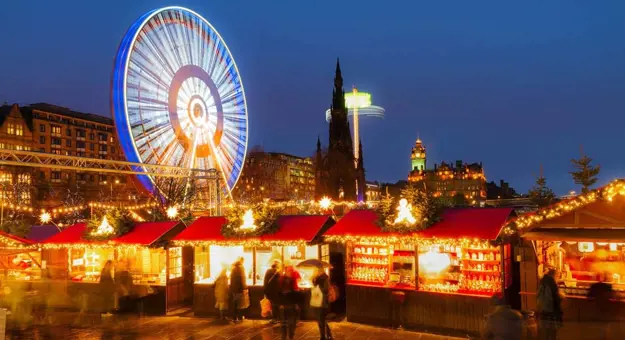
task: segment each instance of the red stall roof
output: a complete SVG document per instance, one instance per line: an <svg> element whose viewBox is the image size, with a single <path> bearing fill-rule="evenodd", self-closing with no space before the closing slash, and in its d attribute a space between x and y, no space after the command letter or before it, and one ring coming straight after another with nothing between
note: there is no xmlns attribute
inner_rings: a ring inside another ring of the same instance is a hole
<svg viewBox="0 0 625 340"><path fill-rule="evenodd" d="M419 232L419 236L423 238L441 238L445 239L464 238L473 238L487 240L494 240L499 236L500 232L513 212L513 208L452 208L444 211L439 222L431 226L425 231Z"/></svg>
<svg viewBox="0 0 625 340"><path fill-rule="evenodd" d="M261 236L258 241L275 242L287 242L291 241L298 242L311 242L322 230L328 223L333 223L333 219L329 216L321 215L289 215L287 216L280 216L277 221L278 225L278 230L274 234ZM172 239L175 241L202 241L220 243L226 243L234 241L221 235L221 228L227 221L225 217L200 217L182 232Z"/></svg>
<svg viewBox="0 0 625 340"><path fill-rule="evenodd" d="M0 242L2 242L5 238L9 240L9 243L14 242L15 242L27 245L27 244L31 244L35 243L31 241L14 235L0 231Z"/></svg>
<svg viewBox="0 0 625 340"><path fill-rule="evenodd" d="M179 234L173 238L173 241L203 241L224 242L228 240L222 236L221 231L222 226L226 223L226 218L222 216L218 216L216 217L200 217L198 218Z"/></svg>
<svg viewBox="0 0 625 340"><path fill-rule="evenodd" d="M418 233L418 237L425 238L463 238L496 239L507 220L513 212L513 208L452 208L444 211L439 222L431 226L426 230ZM352 210L327 231L323 236L332 236L389 237L398 236L398 234L383 232L376 223L377 216L373 210Z"/></svg>
<svg viewBox="0 0 625 340"><path fill-rule="evenodd" d="M137 223L134 228L130 232L112 240L111 243L126 244L133 244L147 246L157 241L176 226L179 223L175 221L166 221L162 222L149 222ZM46 240L44 244L104 244L104 242L96 242L83 239L86 226L83 222L71 226Z"/></svg>

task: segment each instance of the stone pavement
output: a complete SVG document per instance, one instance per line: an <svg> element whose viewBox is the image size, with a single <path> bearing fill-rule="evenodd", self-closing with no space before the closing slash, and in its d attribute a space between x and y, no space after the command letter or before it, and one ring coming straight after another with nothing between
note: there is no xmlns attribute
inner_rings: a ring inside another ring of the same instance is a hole
<svg viewBox="0 0 625 340"><path fill-rule="evenodd" d="M280 339L280 326L271 326L265 321L247 320L239 324L224 324L213 319L168 316L156 317L113 316L101 319L95 316L82 321L78 324L72 324L74 318L62 320L57 315L51 325L27 325L21 327L9 324L6 339L18 339L22 340L39 339L79 339L83 340L96 339L164 339L168 340L189 339L194 340L207 339L224 340L228 339L237 340L269 340ZM459 338L454 338L408 331L399 331L345 322L333 322L329 324L336 340L383 340L454 340ZM319 339L316 324L312 322L299 322L296 331L296 340L309 340Z"/></svg>

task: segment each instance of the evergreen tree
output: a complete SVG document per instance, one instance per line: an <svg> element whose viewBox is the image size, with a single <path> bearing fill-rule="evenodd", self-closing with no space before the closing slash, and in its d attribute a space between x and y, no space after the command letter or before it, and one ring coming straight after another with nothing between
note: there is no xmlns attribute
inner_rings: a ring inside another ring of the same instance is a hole
<svg viewBox="0 0 625 340"><path fill-rule="evenodd" d="M595 184L598 180L598 175L600 172L600 165L591 165L592 159L584 154L582 149L580 152L580 159L572 159L571 162L575 171L570 172L575 183L582 186L582 193L587 193L590 187Z"/></svg>
<svg viewBox="0 0 625 340"><path fill-rule="evenodd" d="M546 178L542 175L542 168L541 173L536 179L535 185L530 190L528 194L532 202L541 207L547 206L554 202L555 196L554 192L547 186Z"/></svg>

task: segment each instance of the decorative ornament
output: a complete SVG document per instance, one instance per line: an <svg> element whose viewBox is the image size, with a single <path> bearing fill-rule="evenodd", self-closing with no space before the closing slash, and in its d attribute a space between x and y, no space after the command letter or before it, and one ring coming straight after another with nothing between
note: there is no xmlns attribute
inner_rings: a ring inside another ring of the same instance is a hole
<svg viewBox="0 0 625 340"><path fill-rule="evenodd" d="M108 221L106 214L103 218L101 223L96 230L92 231L91 234L97 236L106 236L110 235L114 233L114 229L110 224Z"/></svg>
<svg viewBox="0 0 625 340"><path fill-rule="evenodd" d="M173 206L172 206L168 208L166 212L168 218L173 219L175 219L178 215L178 211L177 207Z"/></svg>
<svg viewBox="0 0 625 340"><path fill-rule="evenodd" d="M281 213L282 209L264 203L260 203L251 208L244 208L240 206L235 206L229 209L226 215L227 223L221 229L222 235L227 238L252 238L277 232L278 225L275 223Z"/></svg>
<svg viewBox="0 0 625 340"><path fill-rule="evenodd" d="M578 250L583 253L589 253L594 251L594 243L592 242L579 242L578 245Z"/></svg>
<svg viewBox="0 0 625 340"><path fill-rule="evenodd" d="M397 208L398 213L396 218L392 224L399 224L404 223L408 225L414 225L417 223L417 219L413 216L412 207L405 198L401 198L399 202L399 206Z"/></svg>
<svg viewBox="0 0 625 340"><path fill-rule="evenodd" d="M41 223L45 224L49 223L52 219L51 214L47 212L44 212L40 215L39 219Z"/></svg>
<svg viewBox="0 0 625 340"><path fill-rule="evenodd" d="M382 231L397 233L410 233L422 230L439 221L443 206L434 198L413 186L407 186L402 192L403 197L397 204L389 194L381 200L376 210L378 217L377 224L381 227Z"/></svg>
<svg viewBox="0 0 625 340"><path fill-rule="evenodd" d="M92 241L103 241L113 239L131 231L134 226L134 221L131 214L126 209L116 208L117 209L110 210L102 215L92 217L87 223L86 230L83 236L84 239Z"/></svg>
<svg viewBox="0 0 625 340"><path fill-rule="evenodd" d="M239 229L244 230L255 230L257 227L254 223L253 211L249 208L244 214L242 217L243 222Z"/></svg>
<svg viewBox="0 0 625 340"><path fill-rule="evenodd" d="M332 200L328 197L323 197L319 202L319 207L320 205L321 209L326 210L330 209L332 205Z"/></svg>

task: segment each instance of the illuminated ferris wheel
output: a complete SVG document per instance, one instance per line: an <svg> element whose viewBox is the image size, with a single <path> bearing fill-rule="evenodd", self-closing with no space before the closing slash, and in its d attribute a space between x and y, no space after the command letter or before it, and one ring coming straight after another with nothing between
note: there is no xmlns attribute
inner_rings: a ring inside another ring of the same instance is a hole
<svg viewBox="0 0 625 340"><path fill-rule="evenodd" d="M192 169L217 169L222 173L226 190L233 190L243 167L247 147L248 127L246 100L243 85L235 62L223 39L207 20L191 10L180 7L167 7L148 12L133 23L124 36L117 53L113 74L111 98L113 115L122 147L128 161L181 167ZM153 178L139 178L148 189L155 187Z"/></svg>

